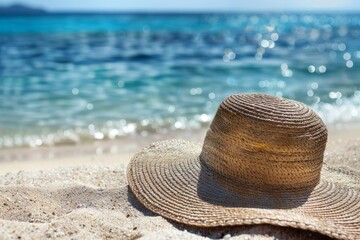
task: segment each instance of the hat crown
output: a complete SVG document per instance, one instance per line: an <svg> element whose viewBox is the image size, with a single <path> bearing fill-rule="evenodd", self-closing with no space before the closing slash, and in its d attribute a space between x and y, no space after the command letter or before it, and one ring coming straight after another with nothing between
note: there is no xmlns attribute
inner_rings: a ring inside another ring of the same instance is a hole
<svg viewBox="0 0 360 240"><path fill-rule="evenodd" d="M294 101L263 94L237 94L229 97L222 102L207 133L200 157L203 163L218 173L240 183L258 188L273 189L292 189L313 187L318 183L327 139L327 130L325 125L312 109L305 105Z"/></svg>

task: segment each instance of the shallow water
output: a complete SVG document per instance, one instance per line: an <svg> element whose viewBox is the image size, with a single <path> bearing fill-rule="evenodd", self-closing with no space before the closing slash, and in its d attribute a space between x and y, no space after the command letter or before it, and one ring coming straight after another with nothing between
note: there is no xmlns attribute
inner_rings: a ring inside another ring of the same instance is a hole
<svg viewBox="0 0 360 240"><path fill-rule="evenodd" d="M53 15L26 17L0 17L0 148L20 146L34 146L81 142L97 139L110 139L136 134L145 136L154 132L165 133L173 129L195 129L207 126L222 99L233 93L260 92L294 99L311 105L327 123L353 121L360 120L360 14L198 14L156 15L146 14L100 15L59 14Z"/></svg>

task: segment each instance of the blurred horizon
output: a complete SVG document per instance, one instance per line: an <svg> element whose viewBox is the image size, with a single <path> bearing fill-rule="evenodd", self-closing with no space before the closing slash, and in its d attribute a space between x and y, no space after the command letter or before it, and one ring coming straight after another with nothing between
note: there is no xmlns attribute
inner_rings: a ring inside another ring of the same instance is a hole
<svg viewBox="0 0 360 240"><path fill-rule="evenodd" d="M71 1L52 2L41 0L24 0L20 1L8 0L2 0L0 7L6 7L14 5L23 5L27 7L45 10L50 13L65 12L88 13L113 13L117 12L142 13L203 13L212 12L216 13L225 12L233 13L240 12L304 12L360 12L360 4L356 4L356 0L349 0L343 1L337 0L329 2L322 0L309 0L298 2L293 2L290 4L284 0L273 1L269 2L264 0L260 0L251 2L235 2L231 0L215 1L216 0L207 1L205 5L201 0L184 1L177 3L169 2L162 0L152 0L145 2L140 1L124 2L109 0L105 0L100 2L80 0L75 2Z"/></svg>

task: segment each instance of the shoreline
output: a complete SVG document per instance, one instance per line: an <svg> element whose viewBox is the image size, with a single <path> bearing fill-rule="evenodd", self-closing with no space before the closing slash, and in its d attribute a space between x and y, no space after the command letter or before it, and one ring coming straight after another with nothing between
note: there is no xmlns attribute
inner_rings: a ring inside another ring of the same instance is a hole
<svg viewBox="0 0 360 240"><path fill-rule="evenodd" d="M152 134L147 137L137 136L131 136L116 140L111 140L95 141L87 143L82 143L74 145L57 146L25 147L0 149L0 176L9 172L28 171L33 171L51 169L59 167L72 167L88 165L109 166L120 164L127 164L133 155L144 147L152 143L152 142L175 138L181 138L189 141L202 142L206 133L206 129L194 130L173 131L167 134Z"/></svg>
<svg viewBox="0 0 360 240"><path fill-rule="evenodd" d="M61 167L72 167L88 165L109 166L120 164L127 164L133 155L144 147L156 141L177 138L195 142L203 142L207 129L203 128L198 130L191 130L173 131L166 134L152 134L146 137L138 136L131 136L116 140L107 140L84 143L74 145L56 146L27 147L0 149L0 176L9 172L26 171L34 171L50 169ZM351 144L352 141L357 138L360 140L360 124L355 123L345 123L328 126L328 141L325 153L325 162L328 154L335 154ZM335 164L338 165L339 161Z"/></svg>

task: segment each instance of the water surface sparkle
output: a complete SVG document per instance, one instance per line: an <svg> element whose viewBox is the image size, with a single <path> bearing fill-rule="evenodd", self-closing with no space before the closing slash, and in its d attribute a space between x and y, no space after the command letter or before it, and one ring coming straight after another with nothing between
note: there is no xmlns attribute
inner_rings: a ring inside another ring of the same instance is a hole
<svg viewBox="0 0 360 240"><path fill-rule="evenodd" d="M173 130L194 129L208 126L221 100L232 93L261 92L297 100L312 106L327 123L353 121L360 120L360 14L256 14L245 14L131 15L56 15L36 17L0 17L0 147L35 146L76 143L86 141L112 139L134 135L146 136L152 133L166 133Z"/></svg>

